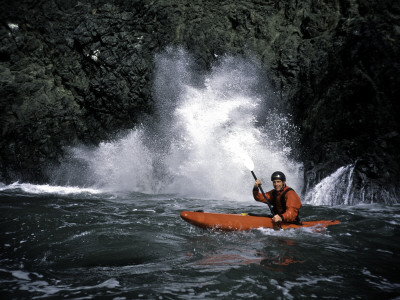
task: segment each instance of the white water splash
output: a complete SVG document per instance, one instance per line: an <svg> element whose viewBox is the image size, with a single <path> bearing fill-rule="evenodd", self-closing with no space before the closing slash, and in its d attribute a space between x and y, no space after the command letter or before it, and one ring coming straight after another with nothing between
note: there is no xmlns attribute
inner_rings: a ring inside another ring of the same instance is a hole
<svg viewBox="0 0 400 300"><path fill-rule="evenodd" d="M11 23L9 23L7 24L10 29L14 31L14 30L18 30L19 29L19 25L17 24Z"/></svg>
<svg viewBox="0 0 400 300"><path fill-rule="evenodd" d="M259 113L263 102L270 100L255 92L257 85L264 84L251 63L236 58L226 57L201 83L191 84L196 74L191 69L191 60L183 50L175 51L170 50L156 57L156 80L155 91L157 106L156 119L133 130L125 136L113 142L100 144L96 149L79 148L72 149L72 156L86 166L85 174L87 182L91 182L101 189L121 191L122 190L149 193L173 193L187 196L237 199L253 201L251 194L253 179L248 169L249 161L254 162L254 170L265 184L267 191L271 172L278 170L286 173L289 185L298 191L302 188L301 165L287 159L288 149L281 149L274 144L273 138L280 123L285 127L289 123L286 118L272 114L261 116L261 119L272 118L275 125L274 132L269 132L269 128L258 126Z"/></svg>
<svg viewBox="0 0 400 300"><path fill-rule="evenodd" d="M144 145L145 135L143 128L137 128L122 138L118 140L110 142L103 142L95 149L90 149L77 147L71 150L73 157L79 158L81 162L88 166L84 175L87 182L94 182L95 186L103 190L140 191L148 192L152 190L154 182L152 179L154 173L153 164L154 157L149 148Z"/></svg>

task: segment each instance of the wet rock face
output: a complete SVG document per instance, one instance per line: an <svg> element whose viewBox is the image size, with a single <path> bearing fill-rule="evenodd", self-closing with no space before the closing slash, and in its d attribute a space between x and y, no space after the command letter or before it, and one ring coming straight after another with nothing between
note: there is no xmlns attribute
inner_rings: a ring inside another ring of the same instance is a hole
<svg viewBox="0 0 400 300"><path fill-rule="evenodd" d="M0 163L2 180L47 181L45 170L49 164L56 163L63 156L63 147L77 143L93 144L110 137L120 130L132 128L143 116L152 113L153 55L168 46L178 45L187 48L195 59L199 72L207 70L220 55L227 54L240 55L258 60L267 75L266 79L280 97L267 103L292 113L301 131L301 147L296 155L305 165L306 186L310 187L342 165L356 164L355 182L361 186L373 183L374 188L387 185L389 180L400 179L399 152L400 143L398 115L399 111L399 66L400 6L398 1L234 1L151 1L147 0L127 1L68 1L62 0L26 1L5 4L1 12L0 43L1 140Z"/></svg>

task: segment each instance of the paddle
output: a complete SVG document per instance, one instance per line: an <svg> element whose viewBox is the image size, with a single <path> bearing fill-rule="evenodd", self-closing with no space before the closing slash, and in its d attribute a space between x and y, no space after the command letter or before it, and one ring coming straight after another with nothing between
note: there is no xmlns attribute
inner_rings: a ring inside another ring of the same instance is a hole
<svg viewBox="0 0 400 300"><path fill-rule="evenodd" d="M269 207L271 211L272 214L275 215L274 211L267 198L260 184L259 183L258 187L260 190L264 198L266 203ZM257 178L254 172L251 169L251 172L255 180L257 181ZM282 229L281 224L281 222L277 222L279 228Z"/></svg>

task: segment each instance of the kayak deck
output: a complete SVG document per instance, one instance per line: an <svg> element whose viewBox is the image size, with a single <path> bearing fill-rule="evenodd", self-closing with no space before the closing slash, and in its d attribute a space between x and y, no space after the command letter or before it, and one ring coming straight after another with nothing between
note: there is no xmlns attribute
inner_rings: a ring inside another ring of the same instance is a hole
<svg viewBox="0 0 400 300"><path fill-rule="evenodd" d="M227 231L241 231L259 228L272 228L279 229L277 223L273 222L270 217L250 216L246 214L233 214L211 213L203 212L183 211L180 215L182 219L193 225L203 228L212 228ZM330 225L335 225L341 222L337 220L321 220L317 221L303 221L301 225L282 222L281 225L282 229L298 228L303 227L314 227L323 228Z"/></svg>

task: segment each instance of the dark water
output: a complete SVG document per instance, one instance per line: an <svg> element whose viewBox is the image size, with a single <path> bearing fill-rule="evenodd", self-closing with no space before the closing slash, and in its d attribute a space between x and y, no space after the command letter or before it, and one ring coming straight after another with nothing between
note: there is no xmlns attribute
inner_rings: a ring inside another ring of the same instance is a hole
<svg viewBox="0 0 400 300"><path fill-rule="evenodd" d="M80 190L74 192L58 190L43 192L7 188L0 191L1 222L0 291L1 299L90 299L95 298L118 299L362 299L400 299L399 251L400 221L400 206L363 205L334 207L305 205L302 210L303 220L328 219L339 219L342 223L321 232L303 229L281 231L267 230L254 230L250 232L217 232L196 228L180 219L179 214L182 210L199 210L233 213L248 212L259 212L268 208L250 200L241 202L235 201L179 198L172 195L150 195L133 193L111 194Z"/></svg>

